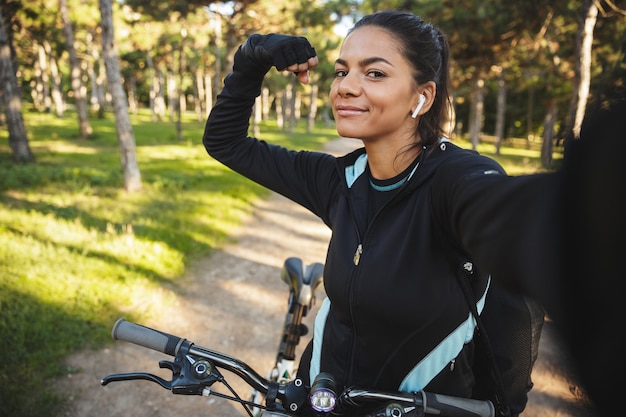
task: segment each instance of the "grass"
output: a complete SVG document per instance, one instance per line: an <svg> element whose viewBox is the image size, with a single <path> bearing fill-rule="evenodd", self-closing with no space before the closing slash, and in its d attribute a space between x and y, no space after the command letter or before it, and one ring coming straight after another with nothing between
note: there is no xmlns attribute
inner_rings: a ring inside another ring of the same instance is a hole
<svg viewBox="0 0 626 417"><path fill-rule="evenodd" d="M188 264L227 243L231 233L249 213L254 202L268 195L266 190L232 172L208 156L201 143L204 124L188 116L183 125L185 140L177 140L174 123L168 122L151 122L147 112L132 116L138 159L143 185L141 192L125 193L113 117L91 121L95 134L90 140L78 140L76 118L70 114L61 119L48 114L26 113L25 118L31 148L37 159L37 164L20 165L12 164L7 131L0 131L0 349L3 360L0 364L0 416L43 417L61 415L65 401L47 387L51 378L78 371L64 367L62 358L79 349L98 348L110 343L110 326L120 315L139 322L159 315L159 307L172 301ZM264 124L261 131L263 139L294 148L317 149L336 136L334 129L318 126L314 134L307 134L301 125L293 134L282 133L274 124ZM511 173L532 172L539 166L537 150L505 147L498 159ZM494 145L481 145L480 152L492 156Z"/></svg>
<svg viewBox="0 0 626 417"><path fill-rule="evenodd" d="M25 116L31 148L37 159L37 164L17 165L12 163L6 131L0 132L0 300L0 336L3 361L0 365L0 416L59 416L64 401L45 387L47 379L72 371L64 368L62 358L78 349L100 347L110 342L110 326L120 315L139 321L158 314L160 305L171 302L188 264L224 244L232 231L250 211L252 202L269 194L266 190L235 174L209 157L201 144L204 123L188 119L184 124L185 141L176 140L175 125L169 122L152 123L146 113L132 118L143 185L142 192L129 194L124 191L114 122L110 114L106 120L92 120L95 138L85 141L78 140L75 118L70 114L64 119L28 112ZM323 142L337 136L332 129L319 129L314 136L298 128L293 135L282 134L274 125L263 126L263 137L275 143L306 148L319 148Z"/></svg>

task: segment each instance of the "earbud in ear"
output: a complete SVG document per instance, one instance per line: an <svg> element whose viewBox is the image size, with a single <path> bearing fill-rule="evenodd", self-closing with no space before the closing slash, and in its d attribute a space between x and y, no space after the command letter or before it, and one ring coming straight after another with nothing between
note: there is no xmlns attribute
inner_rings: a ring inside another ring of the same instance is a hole
<svg viewBox="0 0 626 417"><path fill-rule="evenodd" d="M411 116L411 117L415 119L423 106L425 102L426 98L423 94L420 94L419 102L418 103L414 111Z"/></svg>

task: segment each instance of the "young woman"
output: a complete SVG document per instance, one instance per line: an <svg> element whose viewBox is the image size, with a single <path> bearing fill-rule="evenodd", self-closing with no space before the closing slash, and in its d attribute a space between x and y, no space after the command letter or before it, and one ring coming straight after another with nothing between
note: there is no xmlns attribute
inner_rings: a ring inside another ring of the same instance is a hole
<svg viewBox="0 0 626 417"><path fill-rule="evenodd" d="M333 231L325 262L324 285L328 296L317 315L313 339L303 356L298 372L309 382L322 370L335 376L339 387L358 386L411 392L422 390L470 398L475 381L472 371L476 327L457 276L471 273L471 285L479 313L493 284L489 276L506 276L507 281L528 283L550 273L553 256L550 234L556 176L543 175L509 178L496 162L446 141L442 127L448 118L448 43L438 28L409 13L388 11L366 16L347 35L335 64L335 78L329 94L339 136L361 139L364 147L339 158L323 153L288 150L248 136L249 118L265 74L271 67L296 73L301 82L308 82L308 72L319 63L314 49L305 38L280 35L253 35L235 52L234 65L207 121L203 142L210 155L241 174L297 202L319 216ZM526 406L524 397L512 412L518 414Z"/></svg>

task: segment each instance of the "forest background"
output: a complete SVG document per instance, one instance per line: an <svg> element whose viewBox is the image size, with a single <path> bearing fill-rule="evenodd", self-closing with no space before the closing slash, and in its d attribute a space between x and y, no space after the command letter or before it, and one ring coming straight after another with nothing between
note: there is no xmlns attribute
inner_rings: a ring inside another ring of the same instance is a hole
<svg viewBox="0 0 626 417"><path fill-rule="evenodd" d="M207 157L200 145L203 125L238 45L252 33L276 32L307 36L319 54L321 65L314 71L311 85L298 85L292 75L270 71L251 123L255 135L293 147L315 149L334 137L333 121L326 97L333 76L333 64L346 27L367 12L384 9L407 9L440 26L449 37L452 56L452 99L455 117L449 123L450 137L500 160L511 174L556 169L565 142L575 139L586 114L625 96L626 2L603 0L538 0L511 2L505 0L423 1L307 1L259 0L234 2L129 0L0 0L0 141L0 199L0 333L3 362L0 366L0 416L55 416L62 412L64 400L46 386L50 378L75 370L63 368L61 358L75 350L108 343L110 324L122 312L135 319L153 315L180 283L188 263L225 243L230 230L250 211L250 202L265 195L264 190L236 177Z"/></svg>

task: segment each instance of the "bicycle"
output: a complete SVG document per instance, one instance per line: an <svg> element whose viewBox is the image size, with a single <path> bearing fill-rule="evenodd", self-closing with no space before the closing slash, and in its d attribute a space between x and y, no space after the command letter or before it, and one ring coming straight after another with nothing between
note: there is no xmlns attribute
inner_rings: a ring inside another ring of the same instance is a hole
<svg viewBox="0 0 626 417"><path fill-rule="evenodd" d="M297 370L296 365L296 349L302 337L309 332L303 321L315 303L315 292L322 282L324 265L320 263L315 263L304 266L302 260L296 257L291 257L286 259L281 270L281 278L289 287L288 307L283 325L281 337L277 352L275 364L268 376L268 380L280 383L287 383L295 378ZM253 390L250 398L252 402L259 403L265 398L261 392ZM255 417L259 415L261 409L255 407L252 412Z"/></svg>
<svg viewBox="0 0 626 417"><path fill-rule="evenodd" d="M320 415L330 414L339 415L346 414L367 417L420 417L426 415L437 415L445 417L495 417L495 408L490 401L461 398L422 391L414 393L392 392L356 387L349 388L340 393L336 389L332 375L321 372L309 387L305 381L296 377L295 349L307 329L301 322L313 304L315 290L321 284L323 264L315 263L304 267L300 258L287 258L281 271L281 278L290 286L289 305L276 358L276 364L266 379L243 361L229 355L199 346L183 338L121 319L116 322L112 330L112 338L133 343L174 357L174 361L160 360L159 367L168 369L173 373L170 381L149 373L139 372L108 375L100 381L103 386L115 381L146 380L156 383L174 394L213 396L240 403L250 417L295 417L307 404ZM228 383L219 369L230 371L248 384L253 391L248 400L244 400ZM226 394L212 389L216 382L221 383L231 394Z"/></svg>

